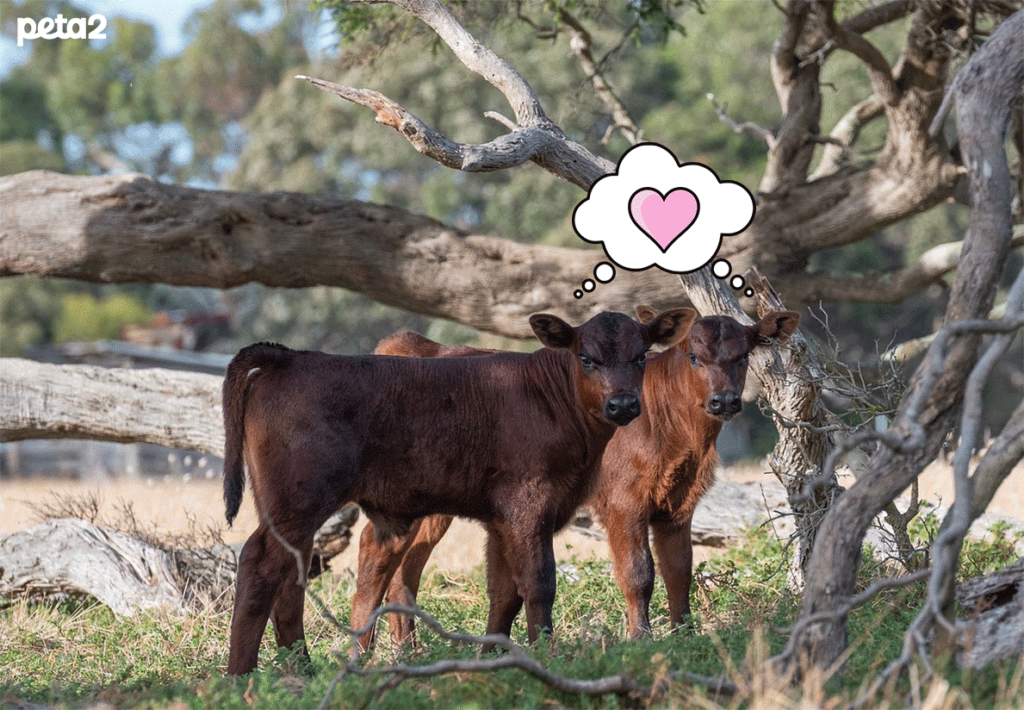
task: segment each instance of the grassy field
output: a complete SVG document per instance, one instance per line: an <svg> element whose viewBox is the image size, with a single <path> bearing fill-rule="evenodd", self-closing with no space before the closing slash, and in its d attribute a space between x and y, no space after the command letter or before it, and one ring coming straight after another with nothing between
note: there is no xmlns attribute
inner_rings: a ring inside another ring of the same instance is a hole
<svg viewBox="0 0 1024 710"><path fill-rule="evenodd" d="M785 590L783 546L765 530L751 532L743 546L703 562L698 569L693 628L680 634L668 634L664 596L657 590L652 609L654 637L640 642L624 641L624 605L605 560L593 557L560 564L555 635L527 652L554 673L584 680L625 673L644 685L662 681L654 698L590 697L556 691L517 669L480 673L463 671L397 682L383 669L396 662L421 666L447 659L480 659L477 646L446 641L421 627L417 649L380 649L354 672L345 668L349 637L308 603L306 617L313 663L307 667L292 653L278 652L266 638L259 671L244 679L223 677L230 614L222 602L186 615L147 612L130 619L115 618L106 608L90 602L14 603L0 611L0 707L183 708L609 708L632 707L677 708L797 708L840 707L899 652L903 632L921 603L922 587L890 591L851 616L851 652L845 676L822 687L810 681L792 691L745 687L743 674L785 643L780 629L791 622L799 602ZM1024 706L1020 657L978 673L953 672L929 683L903 681L867 707L1018 709ZM479 565L466 573L433 569L425 583L420 602L447 630L482 634L486 612L485 582ZM341 572L315 581L312 588L343 625L347 621L353 583L351 575ZM988 541L970 544L965 554L972 572L997 567L1014 556L1011 541L997 534ZM714 697L672 675L676 671L728 678L741 684L733 698ZM872 562L865 567L864 583L883 572ZM915 534L926 538L929 526L921 524ZM526 637L520 620L513 637Z"/></svg>

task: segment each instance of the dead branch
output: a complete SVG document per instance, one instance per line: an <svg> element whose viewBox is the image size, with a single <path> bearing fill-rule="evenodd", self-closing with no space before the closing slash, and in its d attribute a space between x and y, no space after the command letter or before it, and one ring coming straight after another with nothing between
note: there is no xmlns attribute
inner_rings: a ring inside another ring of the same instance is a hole
<svg viewBox="0 0 1024 710"><path fill-rule="evenodd" d="M428 25L468 69L484 78L503 94L514 112L516 130L486 145L468 146L453 143L428 127L396 104L377 93L342 87L326 82L316 83L319 87L377 112L378 121L401 130L403 134L417 149L443 164L459 169L464 155L471 157L467 164L475 169L499 169L531 161L555 175L585 189L603 175L614 172L615 166L569 138L545 114L533 89L511 66L474 38L444 6L434 0L386 0L391 4L401 7ZM432 138L432 142L421 141L424 131Z"/></svg>
<svg viewBox="0 0 1024 710"><path fill-rule="evenodd" d="M123 508L118 519L107 520L100 518L96 498L77 499L62 497L35 507L43 522L0 539L0 596L7 600L87 596L96 598L119 616L132 616L137 610L161 607L179 611L210 605L219 607L229 603L237 562L237 549L224 543L218 529L198 530L176 535L165 534L137 521L129 505ZM319 530L314 540L314 566L309 573L312 578L328 569L330 560L345 549L351 540L351 528L358 517L358 508L352 504L335 513ZM91 516L90 520L67 516L78 512Z"/></svg>
<svg viewBox="0 0 1024 710"><path fill-rule="evenodd" d="M711 104L720 121L728 126L736 134L747 133L763 139L769 148L773 147L775 143L775 136L770 129L749 121L739 123L728 116L726 107L722 106L717 100L713 93L709 93L705 96Z"/></svg>
<svg viewBox="0 0 1024 710"><path fill-rule="evenodd" d="M418 152L450 168L468 172L490 172L519 166L532 160L542 151L549 148L555 138L549 133L539 128L524 128L518 125L512 132L485 144L475 145L454 142L390 99L376 91L353 88L298 74L295 78L305 80L322 90L374 111L378 123L394 128L402 134Z"/></svg>
<svg viewBox="0 0 1024 710"><path fill-rule="evenodd" d="M644 140L643 133L604 75L592 53L592 37L580 21L563 6L557 9L558 20L569 28L570 38L570 49L577 57L587 79L591 84L596 94L612 117L612 123L601 142L606 145L613 130L619 130L628 142L634 145Z"/></svg>
<svg viewBox="0 0 1024 710"><path fill-rule="evenodd" d="M664 691L664 681L649 685L638 682L630 676L622 674L594 679L570 678L553 673L504 635L490 634L479 636L447 631L436 619L417 607L389 604L377 609L364 629L344 629L352 636L354 645L357 638L375 625L380 617L386 614L402 614L414 616L425 624L444 640L478 645L495 644L509 654L483 659L449 659L422 666L396 664L382 668L366 669L347 662L335 681L350 673L364 677L391 676L380 686L379 693L392 689L408 678L419 678L459 672L468 673L490 672L510 668L521 670L556 690L573 694L593 696L612 694L628 696L648 702ZM709 688L718 695L729 696L739 691L736 685L723 679L711 678L684 672L669 674L674 679Z"/></svg>
<svg viewBox="0 0 1024 710"><path fill-rule="evenodd" d="M184 600L175 579L174 565L168 554L127 535L75 519L61 519L37 525L0 539L0 597L11 599L18 597L56 597L84 594L97 598L119 616L131 616L139 609L166 608L181 610L184 606Z"/></svg>

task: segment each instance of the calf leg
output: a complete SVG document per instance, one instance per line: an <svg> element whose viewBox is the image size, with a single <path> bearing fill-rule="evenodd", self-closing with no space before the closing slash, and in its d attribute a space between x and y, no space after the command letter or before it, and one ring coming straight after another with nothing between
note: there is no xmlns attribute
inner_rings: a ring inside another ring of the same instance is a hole
<svg viewBox="0 0 1024 710"><path fill-rule="evenodd" d="M513 622L523 605L524 600L516 583L506 555L505 542L501 535L495 528L488 526L488 535L486 551L487 571L487 588L489 600L489 613L486 633L510 635ZM482 649L485 654L492 651L495 644L485 644Z"/></svg>
<svg viewBox="0 0 1024 710"><path fill-rule="evenodd" d="M654 563L648 540L648 527L646 519L638 515L631 515L627 511L610 509L603 512L601 521L606 529L613 568L617 583L625 598L627 610L627 629L631 639L639 639L650 632L649 608L655 580Z"/></svg>
<svg viewBox="0 0 1024 710"><path fill-rule="evenodd" d="M386 596L388 602L408 606L415 606L423 570L433 550L446 533L454 518L444 515L433 515L422 519L416 523L415 537L402 560L399 568L392 578ZM400 644L411 637L415 629L415 617L399 614L390 614L388 618L389 630L393 642ZM415 531L410 530L410 535Z"/></svg>
<svg viewBox="0 0 1024 710"><path fill-rule="evenodd" d="M553 547L553 526L545 523L544 519L521 519L501 526L499 532L505 559L526 610L529 643L533 644L541 633L549 633L553 630L552 611L556 589L556 574ZM501 630L507 633L512 624L509 618L507 628Z"/></svg>
<svg viewBox="0 0 1024 710"><path fill-rule="evenodd" d="M681 523L673 522L656 523L652 525L654 546L658 559L658 568L665 582L668 599L671 625L674 630L682 621L684 616L689 616L691 612L689 598L692 576L692 556L691 519Z"/></svg>
<svg viewBox="0 0 1024 710"><path fill-rule="evenodd" d="M228 673L235 675L247 673L255 669L261 640L272 610L279 608L285 636L293 643L303 637L302 622L302 591L300 587L296 622L295 595L290 589L286 593L286 599L277 607L278 598L286 581L297 572L295 557L275 539L266 524L261 523L245 544L239 558L236 579L236 592L231 627Z"/></svg>
<svg viewBox="0 0 1024 710"><path fill-rule="evenodd" d="M305 595L305 588L299 584L298 563L293 552L291 555L291 564L278 592L276 600L271 610L270 619L273 626L278 647L293 648L297 642L304 641L304 631L303 618ZM305 566L304 572L308 573L312 544L311 537L308 548L300 551ZM308 650L303 642L297 650L308 658Z"/></svg>
<svg viewBox="0 0 1024 710"><path fill-rule="evenodd" d="M355 630L364 629L375 611L381 604L386 590L420 526L420 521L416 520L406 534L390 536L379 541L374 523L370 522L363 529L360 540L356 589L352 604L351 626ZM374 640L376 623L359 636L358 642L353 649L353 659L363 651L369 650Z"/></svg>

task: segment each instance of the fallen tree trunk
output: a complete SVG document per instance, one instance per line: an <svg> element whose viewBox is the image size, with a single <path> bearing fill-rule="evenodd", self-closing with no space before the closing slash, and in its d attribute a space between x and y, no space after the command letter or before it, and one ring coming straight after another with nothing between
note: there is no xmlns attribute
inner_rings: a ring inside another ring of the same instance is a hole
<svg viewBox="0 0 1024 710"><path fill-rule="evenodd" d="M49 365L25 360L0 358L0 441L54 438L80 438L128 443L143 442L223 456L223 428L220 399L221 377L155 368L126 370L80 365ZM702 503L695 516L693 532L695 543L721 547L741 538L743 529L760 523L766 517L758 494L722 481ZM773 499L773 506L782 506L782 501Z"/></svg>
<svg viewBox="0 0 1024 710"><path fill-rule="evenodd" d="M8 536L0 542L0 594L5 598L22 597L55 597L85 594L97 598L119 616L131 616L138 609L162 608L183 609L183 598L176 581L170 554L132 537L79 519L60 519L43 523Z"/></svg>
<svg viewBox="0 0 1024 710"><path fill-rule="evenodd" d="M176 547L159 543L151 533L140 537L77 518L57 518L0 538L0 598L11 600L18 598L59 598L89 596L108 606L117 616L132 616L136 611L157 608L179 611L201 604L223 605L230 600L240 546L217 545L209 548ZM351 530L358 517L358 507L350 504L331 517L318 532L314 542L313 561L309 576L314 578L329 568L329 561L346 549L351 540Z"/></svg>
<svg viewBox="0 0 1024 710"><path fill-rule="evenodd" d="M112 369L86 365L49 365L22 359L2 358L0 362L0 441L58 438L80 438L127 443L144 442L221 456L223 452L223 428L220 399L221 377L155 368L142 370Z"/></svg>

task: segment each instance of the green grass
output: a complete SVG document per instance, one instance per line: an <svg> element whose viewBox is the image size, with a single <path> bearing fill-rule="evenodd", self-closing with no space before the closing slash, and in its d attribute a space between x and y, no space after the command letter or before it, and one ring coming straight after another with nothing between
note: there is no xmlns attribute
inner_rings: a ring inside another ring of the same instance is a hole
<svg viewBox="0 0 1024 710"><path fill-rule="evenodd" d="M275 650L267 634L258 672L241 679L224 677L229 611L204 611L182 616L143 612L131 619L116 619L107 608L91 602L52 604L18 602L0 610L0 707L44 706L78 708L104 701L118 708L311 708L325 700L328 708L618 708L632 704L615 696L585 697L557 692L518 670L411 679L385 689L386 676L339 676L348 647L347 637L307 605L307 630L313 661L307 668L292 653ZM735 679L784 645L786 638L777 630L792 623L799 602L785 588L785 550L764 531L753 531L743 546L697 567L692 631L669 634L664 592L659 586L652 604L653 637L639 642L624 641L624 603L605 562L588 561L560 567L555 636L529 651L550 670L577 679L627 673L645 684L676 670ZM903 633L921 605L923 585L887 592L850 616L851 653L844 678L823 688L801 687L767 700L747 690L725 707L780 707L823 706L854 697L861 685L900 653ZM466 575L429 574L420 596L423 607L449 630L483 634L487 607L483 570ZM942 708L1014 708L1023 706L1019 659L973 674L955 671L946 676ZM378 669L392 662L422 665L450 658L478 659L478 648L440 640L421 625L419 648L394 651L384 643L365 667ZM964 567L995 569L1013 552L1004 530L993 538L967 547ZM347 622L353 582L338 574L316 581L313 588L343 623ZM698 689L672 681L651 708L721 708ZM888 707L920 707L928 690L904 680L887 696ZM517 640L526 637L522 618L512 632ZM864 584L883 570L868 565Z"/></svg>

